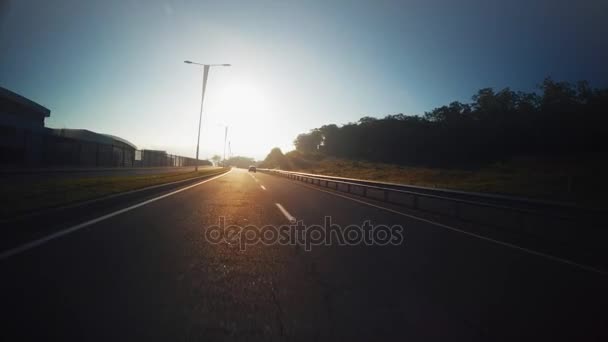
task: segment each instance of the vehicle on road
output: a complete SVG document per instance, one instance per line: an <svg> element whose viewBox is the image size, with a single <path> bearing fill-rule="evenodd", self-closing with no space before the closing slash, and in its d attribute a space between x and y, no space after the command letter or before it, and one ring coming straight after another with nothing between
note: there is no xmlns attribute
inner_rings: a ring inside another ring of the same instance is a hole
<svg viewBox="0 0 608 342"><path fill-rule="evenodd" d="M257 172L257 170L255 166L250 166L248 170L250 172Z"/></svg>

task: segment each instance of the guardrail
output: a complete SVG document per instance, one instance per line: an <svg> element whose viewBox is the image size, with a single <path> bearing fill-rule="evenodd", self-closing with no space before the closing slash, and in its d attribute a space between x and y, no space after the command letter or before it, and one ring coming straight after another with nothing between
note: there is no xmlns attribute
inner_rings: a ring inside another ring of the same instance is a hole
<svg viewBox="0 0 608 342"><path fill-rule="evenodd" d="M595 225L604 213L559 203L522 199L508 196L480 194L440 189L435 189L388 183L286 171L271 169L258 169L258 171L269 173L342 192L412 209L456 218L460 220L492 226L538 237L571 243L583 238L586 244L590 242L606 241L606 230Z"/></svg>

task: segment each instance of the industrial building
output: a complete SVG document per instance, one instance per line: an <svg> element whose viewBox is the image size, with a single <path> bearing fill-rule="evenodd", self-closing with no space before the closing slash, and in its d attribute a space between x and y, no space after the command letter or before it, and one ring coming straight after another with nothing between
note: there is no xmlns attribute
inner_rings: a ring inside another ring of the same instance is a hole
<svg viewBox="0 0 608 342"><path fill-rule="evenodd" d="M136 146L124 139L112 135L102 134L82 129L52 129L51 134L45 142L47 152L45 156L45 164L66 165L93 166L120 167L129 167L133 166L134 162Z"/></svg>
<svg viewBox="0 0 608 342"><path fill-rule="evenodd" d="M165 151L151 150L137 150L136 146L122 138L111 135L98 133L83 129L54 129L45 127L45 119L50 117L50 110L37 103L0 86L0 166L5 167L121 167L174 167L193 166L197 164L196 159L169 154ZM209 161L199 160L197 165L211 165Z"/></svg>
<svg viewBox="0 0 608 342"><path fill-rule="evenodd" d="M21 167L60 166L71 166L94 167L98 166L113 167L126 167L134 165L136 146L122 138L81 129L53 129L45 127L45 119L50 116L50 110L26 98L7 89L0 87L0 165Z"/></svg>
<svg viewBox="0 0 608 342"><path fill-rule="evenodd" d="M26 98L4 88L0 87L0 164L35 165L40 164L42 156L43 137L51 132L44 127L44 120L50 116L50 110Z"/></svg>

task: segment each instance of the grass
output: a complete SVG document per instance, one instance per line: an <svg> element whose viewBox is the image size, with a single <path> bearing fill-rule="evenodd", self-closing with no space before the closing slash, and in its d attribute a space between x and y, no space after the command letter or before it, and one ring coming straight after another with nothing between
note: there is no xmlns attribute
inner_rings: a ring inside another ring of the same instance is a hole
<svg viewBox="0 0 608 342"><path fill-rule="evenodd" d="M604 196L608 188L603 180L608 171L606 166L599 160L561 160L521 158L471 169L448 169L424 167L414 167L327 158L316 162L309 162L308 167L300 167L298 171L335 176L390 182L413 185L489 193L504 194L532 198L570 202L589 207L606 208L608 203Z"/></svg>
<svg viewBox="0 0 608 342"><path fill-rule="evenodd" d="M204 168L196 172L181 172L139 175L88 177L65 179L49 179L30 183L18 182L1 182L3 203L0 209L0 218L9 218L49 208L58 207L78 202L89 200L123 192L139 189L155 185L168 183L217 173L221 172L222 168Z"/></svg>

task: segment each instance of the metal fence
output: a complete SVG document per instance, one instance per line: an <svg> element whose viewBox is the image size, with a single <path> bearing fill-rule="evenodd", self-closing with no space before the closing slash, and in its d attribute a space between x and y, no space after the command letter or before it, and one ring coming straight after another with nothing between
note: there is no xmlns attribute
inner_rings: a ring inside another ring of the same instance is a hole
<svg viewBox="0 0 608 342"><path fill-rule="evenodd" d="M150 150L135 150L134 165L136 167L177 167L196 166L196 159L172 154L168 154L164 151ZM211 165L210 161L204 160L199 160L199 165Z"/></svg>

